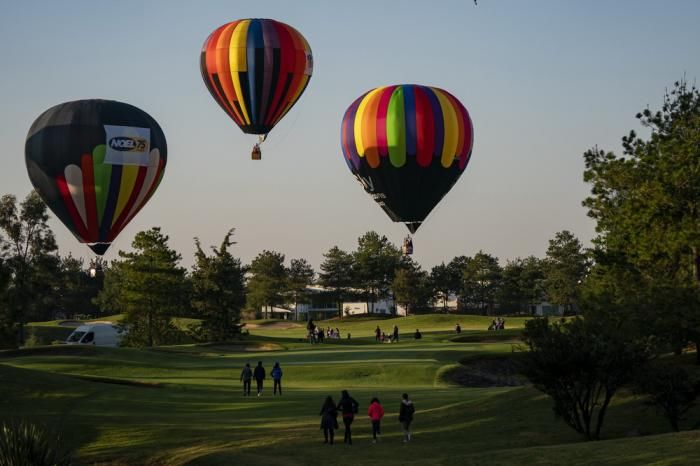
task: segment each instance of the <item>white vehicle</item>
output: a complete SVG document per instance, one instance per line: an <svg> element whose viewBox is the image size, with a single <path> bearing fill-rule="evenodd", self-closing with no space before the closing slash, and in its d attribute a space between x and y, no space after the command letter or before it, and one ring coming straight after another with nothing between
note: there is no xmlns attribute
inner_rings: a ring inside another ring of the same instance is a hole
<svg viewBox="0 0 700 466"><path fill-rule="evenodd" d="M69 336L66 341L67 344L89 344L99 346L108 346L115 347L119 345L122 337L122 331L116 326L109 323L94 323L92 324L82 325L76 328Z"/></svg>

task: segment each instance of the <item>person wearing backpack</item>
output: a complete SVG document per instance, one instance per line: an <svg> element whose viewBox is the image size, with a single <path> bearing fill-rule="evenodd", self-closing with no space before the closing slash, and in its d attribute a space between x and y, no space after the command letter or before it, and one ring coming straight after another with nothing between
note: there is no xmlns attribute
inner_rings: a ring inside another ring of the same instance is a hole
<svg viewBox="0 0 700 466"><path fill-rule="evenodd" d="M370 405L368 409L368 415L370 418L372 426L373 439L373 443L377 443L378 437L381 433L380 430L380 426L381 420L384 415L384 410L379 401L376 397L371 400Z"/></svg>
<svg viewBox="0 0 700 466"><path fill-rule="evenodd" d="M341 397L339 402L337 408L342 413L342 417L345 428L344 442L352 446L351 425L354 419L354 415L358 413L359 405L357 401L349 395L348 390L343 390L341 393Z"/></svg>
<svg viewBox="0 0 700 466"><path fill-rule="evenodd" d="M261 361L259 361L254 371L253 376L255 378L257 387L257 396L260 397L263 392L263 384L266 377L266 373Z"/></svg>
<svg viewBox="0 0 700 466"><path fill-rule="evenodd" d="M415 410L413 403L409 398L407 393L403 393L400 407L399 416L399 421L401 424L404 437L403 443L411 442L411 436L410 425L412 421Z"/></svg>
<svg viewBox="0 0 700 466"><path fill-rule="evenodd" d="M273 392L273 396L277 394L278 388L280 396L282 396L281 380L282 376L282 371L280 367L279 362L276 362L270 374L273 379L274 385Z"/></svg>

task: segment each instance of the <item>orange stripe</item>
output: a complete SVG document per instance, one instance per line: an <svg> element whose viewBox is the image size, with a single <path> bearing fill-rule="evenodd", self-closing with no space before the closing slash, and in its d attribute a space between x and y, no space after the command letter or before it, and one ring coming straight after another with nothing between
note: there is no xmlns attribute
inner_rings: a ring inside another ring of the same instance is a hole
<svg viewBox="0 0 700 466"><path fill-rule="evenodd" d="M364 154L371 168L378 168L380 160L378 148L376 123L379 104L382 96L382 92L375 92L368 94L366 105L361 122L363 146L365 150Z"/></svg>
<svg viewBox="0 0 700 466"><path fill-rule="evenodd" d="M244 124L243 116L239 112L233 102L241 99L236 94L232 80L230 68L230 55L229 51L231 38L234 29L241 20L238 20L221 27L221 32L214 46L213 58L220 82L231 108L235 115L236 123L240 125Z"/></svg>

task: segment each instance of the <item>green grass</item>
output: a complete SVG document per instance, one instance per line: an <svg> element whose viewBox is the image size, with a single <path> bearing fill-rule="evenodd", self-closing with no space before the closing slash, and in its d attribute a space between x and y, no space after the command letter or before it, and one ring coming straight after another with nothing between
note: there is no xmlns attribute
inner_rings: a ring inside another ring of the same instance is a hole
<svg viewBox="0 0 700 466"><path fill-rule="evenodd" d="M60 427L70 444L76 447L79 463L110 462L114 464L316 464L326 461L338 464L688 464L700 462L698 431L670 435L664 420L629 393L615 399L602 435L608 440L588 444L552 415L550 400L531 387L467 388L446 384L441 375L464 358L504 356L514 349L511 341L494 338L495 332L472 330L461 333L468 341L454 342L453 325L458 319L464 328L479 328L484 319L452 316L417 316L396 319L401 330L417 326L425 333L422 341L405 340L397 344L375 344L371 332L378 323L389 330L395 320L344 319L338 322L359 337L323 345L311 345L299 339L306 333L304 328L281 329L269 324L251 330L252 336L234 345L184 345L147 350L64 346L0 353L0 412L2 417L22 417ZM362 405L354 427L355 446L323 446L317 413L326 394L337 398L341 389L348 389ZM262 398L242 398L238 378L242 364L262 360L268 371L277 360L284 369L285 396L273 398L268 389ZM402 445L397 418L399 396L406 390L417 404L413 444ZM363 415L372 396L378 396L387 410L380 444L371 445L369 423ZM654 435L626 439L626 432L637 429ZM508 331L508 338L517 337L518 330ZM700 413L695 409L690 418L697 419Z"/></svg>

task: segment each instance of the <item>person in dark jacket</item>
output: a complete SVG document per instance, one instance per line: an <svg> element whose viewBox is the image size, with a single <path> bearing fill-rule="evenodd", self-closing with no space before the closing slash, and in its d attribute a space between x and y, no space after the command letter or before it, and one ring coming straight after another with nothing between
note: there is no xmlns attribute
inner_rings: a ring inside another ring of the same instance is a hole
<svg viewBox="0 0 700 466"><path fill-rule="evenodd" d="M411 441L410 425L413 419L415 408L412 402L409 398L407 393L403 393L400 407L399 416L399 422L401 423L402 429L404 436L404 443Z"/></svg>
<svg viewBox="0 0 700 466"><path fill-rule="evenodd" d="M277 394L278 388L280 396L282 395L281 380L283 374L278 361L276 362L271 372L271 376L273 379L274 386L273 389L273 396Z"/></svg>
<svg viewBox="0 0 700 466"><path fill-rule="evenodd" d="M254 371L253 376L255 378L257 387L257 396L260 397L263 391L263 382L266 377L266 373L264 368L262 365L262 361L259 361Z"/></svg>
<svg viewBox="0 0 700 466"><path fill-rule="evenodd" d="M348 390L343 390L337 408L342 413L342 417L345 429L344 442L352 446L351 425L354 419L354 415L358 413L359 405L357 401L349 395Z"/></svg>
<svg viewBox="0 0 700 466"><path fill-rule="evenodd" d="M336 406L331 396L327 396L326 400L322 406L320 413L321 419L321 424L320 428L324 431L324 443L334 444L334 431L338 428L337 415L338 414Z"/></svg>
<svg viewBox="0 0 700 466"><path fill-rule="evenodd" d="M246 364L241 373L240 379L243 383L243 392L244 396L250 396L251 385L251 381L253 373L249 363Z"/></svg>
<svg viewBox="0 0 700 466"><path fill-rule="evenodd" d="M381 330L379 326L377 326L375 330L375 340L376 342L380 342L380 341L382 334Z"/></svg>
<svg viewBox="0 0 700 466"><path fill-rule="evenodd" d="M417 340L421 339L422 337L422 335L418 328L417 330L416 328L416 332L414 334L414 339Z"/></svg>
<svg viewBox="0 0 700 466"><path fill-rule="evenodd" d="M396 324L393 328L392 338L392 342L398 342L399 340L399 329L397 325Z"/></svg>

